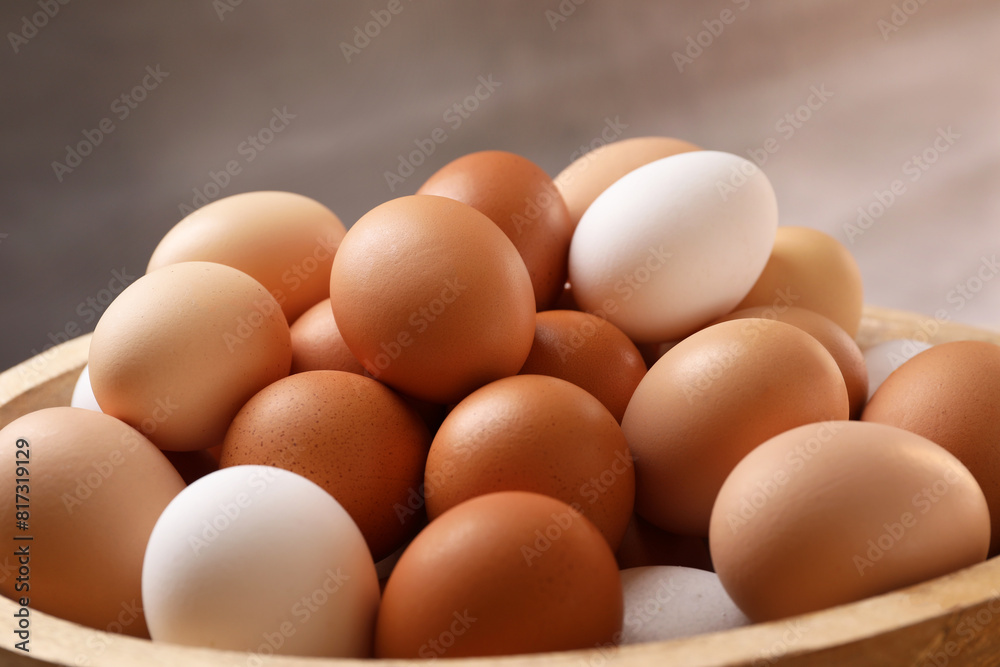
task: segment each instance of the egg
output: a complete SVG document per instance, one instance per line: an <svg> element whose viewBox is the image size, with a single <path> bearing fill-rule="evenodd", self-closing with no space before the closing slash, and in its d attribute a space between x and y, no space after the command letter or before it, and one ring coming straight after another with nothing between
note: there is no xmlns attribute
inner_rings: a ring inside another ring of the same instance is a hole
<svg viewBox="0 0 1000 667"><path fill-rule="evenodd" d="M535 305L530 276L514 245L488 217L466 204L448 198L429 195L417 195L388 200L367 213L353 225L340 246L331 274L330 293L334 315L346 345L371 375L410 396L441 404L455 403L479 387L499 378L517 374L529 353L534 335Z"/></svg>
<svg viewBox="0 0 1000 667"><path fill-rule="evenodd" d="M606 320L587 313L568 310L538 312L536 319L534 340L527 359L521 369L519 374L538 374L561 378L579 386L598 398L620 423L630 398L646 371L645 363L641 354L634 344L623 332Z"/></svg>
<svg viewBox="0 0 1000 667"><path fill-rule="evenodd" d="M869 378L868 398L870 399L888 376L906 361L923 351L929 349L932 345L924 341L909 339L894 339L877 344L865 350L863 354Z"/></svg>
<svg viewBox="0 0 1000 667"><path fill-rule="evenodd" d="M290 330L292 353L291 374L311 370L338 370L364 375L365 369L348 348L341 335L333 315L330 299L325 299L312 307L304 313L291 325Z"/></svg>
<svg viewBox="0 0 1000 667"><path fill-rule="evenodd" d="M751 317L771 319L791 324L810 334L820 342L834 358L843 375L848 393L851 418L859 418L868 397L868 372L865 362L865 357L856 342L841 327L825 316L803 308L782 305L777 307L771 306L761 306L742 309L723 317L719 321Z"/></svg>
<svg viewBox="0 0 1000 667"><path fill-rule="evenodd" d="M734 309L758 279L770 255L777 225L777 202L770 182L756 165L736 155L714 151L694 151L661 159L629 172L597 197L582 217L571 242L569 260L569 281L580 308L610 321L637 343L655 343L682 338Z"/></svg>
<svg viewBox="0 0 1000 667"><path fill-rule="evenodd" d="M676 138L654 136L647 136L624 139L602 145L579 156L553 180L566 203L573 227L577 225L584 212L600 194L616 181L630 172L651 162L680 153L701 150L693 144Z"/></svg>
<svg viewBox="0 0 1000 667"><path fill-rule="evenodd" d="M624 621L620 644L624 645L678 639L750 625L749 620L730 598L714 573L692 568L668 566L627 568L621 572L624 602Z"/></svg>
<svg viewBox="0 0 1000 667"><path fill-rule="evenodd" d="M769 621L849 603L928 580L985 560L990 540L990 518L983 492L967 468L943 448L925 438L893 426L855 421L833 421L803 425L780 434L751 451L732 471L720 491L711 518L710 551L720 580L732 599L753 622Z"/></svg>
<svg viewBox="0 0 1000 667"><path fill-rule="evenodd" d="M205 262L181 262L149 273L129 285L108 307L98 322L90 344L89 367L93 392L102 410L137 428L162 449L176 451L204 449L220 444L233 417L246 401L263 387L287 375L291 365L290 329L276 300L261 284L243 272L221 264Z"/></svg>
<svg viewBox="0 0 1000 667"><path fill-rule="evenodd" d="M448 197L467 204L489 217L512 242L526 265L530 276L537 308L541 310L550 307L562 291L567 272L567 254L573 228L568 211L562 197L545 171L527 158L505 151L490 150L467 154L452 161L433 174L418 190L417 194Z"/></svg>
<svg viewBox="0 0 1000 667"><path fill-rule="evenodd" d="M619 546L634 506L634 470L629 446L616 420L601 402L581 388L558 378L536 375L521 375L492 382L465 398L445 418L432 442L425 467L424 486L428 516L432 521L451 508L472 497L496 491L520 490L546 494L568 503L594 523L614 550Z"/></svg>
<svg viewBox="0 0 1000 667"><path fill-rule="evenodd" d="M217 471L190 485L167 506L151 531L142 566L142 591L151 636L155 641L249 652L248 660L273 655L369 658L379 599L379 588L374 565L362 535L346 511L331 496L309 480L285 470L263 466L240 466Z"/></svg>
<svg viewBox="0 0 1000 667"><path fill-rule="evenodd" d="M243 193L216 200L194 211L175 225L157 245L148 263L147 272L178 262L201 261L221 263L241 270L260 282L280 304L288 322L292 322L308 308L329 296L328 285L333 258L346 231L340 219L325 206L306 196L289 192L261 191Z"/></svg>
<svg viewBox="0 0 1000 667"><path fill-rule="evenodd" d="M990 555L1000 554L1000 419L1000 346L992 343L972 340L941 343L915 355L890 374L871 398L861 417L863 421L892 425L932 440L956 457L969 469L985 493L993 525Z"/></svg>
<svg viewBox="0 0 1000 667"><path fill-rule="evenodd" d="M853 339L857 334L863 309L863 285L859 267L847 248L828 234L811 228L795 226L783 226L778 229L774 239L774 246L766 265L750 291L734 309L738 310L758 306L794 306L811 310L827 317L844 329Z"/></svg>
<svg viewBox="0 0 1000 667"><path fill-rule="evenodd" d="M849 405L845 381L833 357L817 340L797 327L778 321L755 318L725 322L705 328L678 343L654 364L635 390L621 425L636 460L636 513L662 529L679 534L707 536L713 503L727 475L745 455L769 438L796 426L816 421L849 418Z"/></svg>
<svg viewBox="0 0 1000 667"><path fill-rule="evenodd" d="M0 577L0 593L15 600L27 599L31 609L99 630L143 637L148 635L141 590L141 570L146 543L161 512L186 485L158 448L140 433L114 417L92 410L70 407L54 407L35 411L17 418L0 431L2 494L0 533L13 562L24 564L26 580L13 576Z"/></svg>
<svg viewBox="0 0 1000 667"><path fill-rule="evenodd" d="M225 435L220 460L221 468L243 465L271 465L307 477L333 496L357 523L376 561L391 553L419 529L423 473L431 436L417 413L396 393L373 379L342 371L308 371L289 376L262 389L241 408Z"/></svg>
<svg viewBox="0 0 1000 667"><path fill-rule="evenodd" d="M516 490L482 495L457 505L429 524L402 554L386 585L377 620L375 657L394 659L424 659L503 655L590 648L610 643L621 629L623 609L621 581L614 557L601 533L585 518L563 502L543 495Z"/></svg>

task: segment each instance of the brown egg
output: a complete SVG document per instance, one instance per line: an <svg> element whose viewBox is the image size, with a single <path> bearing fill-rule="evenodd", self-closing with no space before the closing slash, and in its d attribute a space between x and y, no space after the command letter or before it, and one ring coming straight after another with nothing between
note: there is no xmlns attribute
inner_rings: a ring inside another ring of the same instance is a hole
<svg viewBox="0 0 1000 667"><path fill-rule="evenodd" d="M328 296L329 276L334 256L346 230L337 216L322 204L302 195L286 192L262 191L239 194L217 200L195 211L176 224L162 239L152 254L147 273L167 265L187 261L205 261L221 263L239 269L259 281L277 299L290 323L310 307Z"/></svg>
<svg viewBox="0 0 1000 667"><path fill-rule="evenodd" d="M632 394L646 371L645 361L634 343L619 329L605 319L578 311L562 310L537 313L534 341L527 360L521 369L520 374L538 374L561 378L583 388L599 399L620 423Z"/></svg>
<svg viewBox="0 0 1000 667"><path fill-rule="evenodd" d="M444 197L417 195L390 200L364 215L345 236L334 263L330 288L333 311L345 343L372 375L408 395L442 404L455 403L485 383L518 373L530 350L534 333L535 309L530 277L513 244L489 218L467 205Z"/></svg>
<svg viewBox="0 0 1000 667"><path fill-rule="evenodd" d="M854 421L837 421L804 425L774 437L748 454L725 481L712 514L710 542L713 561L723 586L740 609L754 622L768 621L848 603L922 582L983 561L989 545L990 520L984 496L972 475L955 457L929 440L895 427Z"/></svg>
<svg viewBox="0 0 1000 667"><path fill-rule="evenodd" d="M848 397L843 377L831 354L813 337L791 324L763 319L743 319L712 325L682 340L655 363L637 387L621 424L636 462L636 512L663 530L680 534L707 536L713 502L727 475L744 456L767 439L796 426L816 421L849 418Z"/></svg>
<svg viewBox="0 0 1000 667"><path fill-rule="evenodd" d="M831 236L811 228L787 226L778 228L772 253L762 273L749 293L733 310L759 306L783 307L794 306L814 311L834 321L853 338L857 335L863 309L863 290L860 269L848 249Z"/></svg>
<svg viewBox="0 0 1000 667"><path fill-rule="evenodd" d="M444 420L431 445L424 476L427 513L432 521L449 509L470 498L495 491L518 490L547 494L571 505L596 525L613 549L617 549L634 507L634 470L628 444L616 420L598 400L581 388L558 378L536 375L524 375L498 380L474 392L455 407Z"/></svg>
<svg viewBox="0 0 1000 667"><path fill-rule="evenodd" d="M676 138L650 136L630 138L606 144L588 152L576 159L553 180L568 208L572 225L575 229L583 213L597 197L613 183L631 171L654 161L680 153L701 150L698 146Z"/></svg>
<svg viewBox="0 0 1000 667"><path fill-rule="evenodd" d="M771 319L791 324L810 334L820 342L834 358L844 377L850 404L850 418L855 419L859 418L867 400L868 394L868 375L864 356L856 342L841 327L825 316L803 308L784 306L759 306L738 310L716 321L719 322L747 318Z"/></svg>
<svg viewBox="0 0 1000 667"><path fill-rule="evenodd" d="M991 557L1000 553L1000 400L1000 345L979 341L959 341L939 344L918 354L893 371L877 390L863 412L862 421L892 425L920 435L945 448L969 469L981 487L989 505L992 522Z"/></svg>
<svg viewBox="0 0 1000 667"><path fill-rule="evenodd" d="M27 599L26 607L96 629L142 637L148 636L141 600L141 572L146 543L161 512L185 486L180 476L154 444L126 424L103 413L80 408L60 407L38 410L18 418L0 430L0 474L3 480L0 531L10 563L15 563L11 575L0 578L0 593L14 600ZM22 580L17 574L19 561L31 572ZM24 520L24 527L18 530L16 522Z"/></svg>
<svg viewBox="0 0 1000 667"><path fill-rule="evenodd" d="M364 375L365 369L348 348L340 333L333 315L330 299L326 299L313 306L299 317L290 327L292 353L291 374L312 370L337 370Z"/></svg>
<svg viewBox="0 0 1000 667"><path fill-rule="evenodd" d="M419 515L409 507L419 495L430 436L422 420L397 394L373 379L342 371L306 371L273 383L254 396L239 412L225 436L220 465L226 467L249 464L269 465L298 473L322 487L339 502L359 526L376 561L392 553L419 528Z"/></svg>
<svg viewBox="0 0 1000 667"><path fill-rule="evenodd" d="M504 151L481 151L462 156L442 167L421 186L417 194L443 196L466 203L491 219L513 243L528 269L538 311L550 307L561 293L566 280L568 251L573 229L566 206L551 179L541 167L524 157Z"/></svg>
<svg viewBox="0 0 1000 667"><path fill-rule="evenodd" d="M616 553L616 559L621 570L638 567L657 566L677 566L695 568L708 571L713 571L707 540L701 537L677 535L662 530L634 514L629 523L621 543Z"/></svg>
<svg viewBox="0 0 1000 667"><path fill-rule="evenodd" d="M623 622L623 598L621 581L613 555L599 531L588 520L561 501L531 492L509 491L480 496L456 506L431 523L410 544L394 568L385 589L376 625L375 654L377 658L432 658L505 655L591 648L614 642Z"/></svg>
<svg viewBox="0 0 1000 667"><path fill-rule="evenodd" d="M243 272L221 264L205 262L182 262L148 273L129 286L111 303L97 324L90 346L89 369L94 396L103 411L139 429L161 449L176 451L204 449L220 444L232 418L247 400L261 388L287 375L292 361L289 328L279 305L261 284Z"/></svg>

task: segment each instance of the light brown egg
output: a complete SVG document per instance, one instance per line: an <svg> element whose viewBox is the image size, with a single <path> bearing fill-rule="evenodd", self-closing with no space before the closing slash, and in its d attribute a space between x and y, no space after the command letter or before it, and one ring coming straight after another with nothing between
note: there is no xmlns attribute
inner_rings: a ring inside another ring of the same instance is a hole
<svg viewBox="0 0 1000 667"><path fill-rule="evenodd" d="M715 570L734 603L754 622L769 621L847 603L921 582L984 561L990 541L990 520L985 498L972 475L957 459L932 441L888 425L851 421L807 424L780 434L749 453L726 479L712 513L710 543Z"/></svg>
<svg viewBox="0 0 1000 667"><path fill-rule="evenodd" d="M440 169L421 186L417 194L443 196L466 203L491 219L513 243L524 262L531 278L537 309L542 310L551 306L560 294L566 279L568 251L573 229L566 206L548 174L540 167L526 158L509 152L492 150L476 152L457 158Z"/></svg>
<svg viewBox="0 0 1000 667"><path fill-rule="evenodd" d="M615 641L623 623L623 598L621 580L613 554L599 531L584 517L561 501L535 493L509 491L480 496L458 505L430 523L410 544L397 563L386 585L376 625L375 654L376 658L448 658L518 654L591 648Z"/></svg>
<svg viewBox="0 0 1000 667"><path fill-rule="evenodd" d="M848 397L843 377L831 354L813 337L791 324L763 319L741 319L709 326L681 341L656 362L637 387L621 425L636 460L636 513L665 531L707 537L713 502L724 480L736 464L760 443L790 428L815 421L849 418Z"/></svg>
<svg viewBox="0 0 1000 667"><path fill-rule="evenodd" d="M571 505L596 525L613 549L617 549L634 507L634 470L629 447L616 420L598 400L580 387L560 379L541 375L521 375L492 382L467 397L450 412L435 435L427 460L424 481L428 517L433 521L449 509L470 498L495 491L518 490L547 494Z"/></svg>
<svg viewBox="0 0 1000 667"><path fill-rule="evenodd" d="M793 306L814 311L829 318L845 330L850 337L856 337L861 320L863 304L863 289L860 269L848 249L834 238L820 231L804 227L787 226L778 228L772 253L762 273L749 293L733 310L738 310L758 306L782 307Z"/></svg>
<svg viewBox="0 0 1000 667"><path fill-rule="evenodd" d="M340 219L326 207L311 198L289 192L262 191L239 194L219 199L195 211L176 224L162 239L152 254L147 273L167 265L187 261L205 261L221 263L239 269L259 281L277 299L290 323L314 304L329 296L328 285L333 258L346 231Z"/></svg>
<svg viewBox="0 0 1000 667"><path fill-rule="evenodd" d="M861 420L892 425L920 435L945 448L969 469L985 493L992 521L991 557L1000 553L1000 345L979 341L959 341L939 344L918 354L893 371L874 394L862 415Z"/></svg>
<svg viewBox="0 0 1000 667"><path fill-rule="evenodd" d="M629 523L621 543L616 553L616 558L620 569L653 566L679 566L713 571L707 540L703 537L676 535L662 530L637 515L633 515Z"/></svg>
<svg viewBox="0 0 1000 667"><path fill-rule="evenodd" d="M325 299L312 307L300 316L290 327L292 353L291 374L312 370L339 370L364 375L365 369L348 348L341 335L333 315L330 299Z"/></svg>
<svg viewBox="0 0 1000 667"><path fill-rule="evenodd" d="M597 197L613 183L631 171L654 161L680 153L701 150L698 146L682 140L668 137L649 136L624 139L601 146L578 157L553 180L568 208L572 225L575 229L583 213Z"/></svg>
<svg viewBox="0 0 1000 667"><path fill-rule="evenodd" d="M823 315L803 308L784 306L759 306L738 310L716 321L719 322L747 318L772 319L790 324L801 329L815 338L830 352L844 376L850 403L850 418L855 419L859 418L867 400L868 394L868 375L864 356L856 342L837 324Z"/></svg>
<svg viewBox="0 0 1000 667"><path fill-rule="evenodd" d="M408 395L442 404L455 403L485 383L517 373L529 354L534 334L535 308L530 276L514 245L488 217L464 203L438 196L418 195L390 200L364 215L345 236L333 265L330 288L333 311L344 341L370 374Z"/></svg>
<svg viewBox="0 0 1000 667"><path fill-rule="evenodd" d="M0 430L0 474L3 478L0 533L10 563L15 563L11 574L0 579L0 593L15 600L25 597L32 611L40 611L95 629L144 637L148 636L141 599L141 571L146 544L159 514L186 485L158 448L133 428L106 414L81 408L57 407L36 411L18 418ZM18 580L19 554L24 555L28 577ZM25 521L23 530L15 526L19 520Z"/></svg>
<svg viewBox="0 0 1000 667"><path fill-rule="evenodd" d="M161 449L176 451L204 449L220 444L232 418L247 400L261 388L287 375L292 361L289 328L279 305L261 284L243 272L221 264L205 262L183 262L161 268L136 280L113 301L98 322L90 345L89 368L94 395L102 410L140 430Z"/></svg>
<svg viewBox="0 0 1000 667"><path fill-rule="evenodd" d="M224 439L220 464L222 468L238 465L270 465L298 473L322 487L344 507L361 530L376 561L392 553L419 528L420 520L418 503L430 436L422 420L399 395L373 379L342 371L306 371L273 383L249 400L233 421Z"/></svg>
<svg viewBox="0 0 1000 667"><path fill-rule="evenodd" d="M646 371L645 361L634 343L619 329L605 319L580 311L562 310L537 313L534 342L528 357L519 374L538 374L561 378L579 386L598 398L620 423L632 394Z"/></svg>

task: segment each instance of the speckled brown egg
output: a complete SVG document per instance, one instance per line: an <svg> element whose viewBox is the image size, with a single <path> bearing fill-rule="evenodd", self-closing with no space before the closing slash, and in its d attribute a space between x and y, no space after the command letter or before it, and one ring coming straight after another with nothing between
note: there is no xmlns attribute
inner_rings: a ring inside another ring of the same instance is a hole
<svg viewBox="0 0 1000 667"><path fill-rule="evenodd" d="M567 276L567 259L572 230L569 213L561 196L546 172L529 159L509 152L492 150L467 154L452 161L433 174L420 188L416 194L444 196L466 203L493 220L513 243L528 269L538 310L542 310L551 306L562 291Z"/></svg>
<svg viewBox="0 0 1000 667"><path fill-rule="evenodd" d="M537 316L534 341L527 360L521 369L520 374L540 374L564 379L586 390L599 399L620 423L634 390L646 372L646 366L641 354L632 341L619 329L605 319L580 311L561 310L540 312Z"/></svg>
<svg viewBox="0 0 1000 667"><path fill-rule="evenodd" d="M428 659L521 654L591 648L615 642L623 623L623 596L620 576L611 550L594 524L561 501L535 493L508 491L480 496L460 504L430 523L404 551L387 582L376 625L375 657Z"/></svg>
<svg viewBox="0 0 1000 667"><path fill-rule="evenodd" d="M343 371L309 371L292 375L265 388L249 400L233 421L224 439L220 463L221 468L244 464L269 465L298 473L322 487L346 509L363 534L376 561L390 554L417 530L420 522L419 513L409 508L419 496L430 436L422 420L400 396L374 379Z"/></svg>
<svg viewBox="0 0 1000 667"><path fill-rule="evenodd" d="M236 268L209 262L183 262L158 269L133 282L111 303L98 322L90 344L89 369L93 393L101 409L140 430L161 449L181 452L218 446L235 414L257 391L288 374L291 361L290 329L276 300L260 283Z"/></svg>
<svg viewBox="0 0 1000 667"><path fill-rule="evenodd" d="M992 343L976 341L959 341L939 344L916 355L891 373L874 394L862 414L862 420L892 425L920 435L940 445L960 460L971 472L985 493L992 521L991 557L1000 553L1000 347Z"/></svg>
<svg viewBox="0 0 1000 667"><path fill-rule="evenodd" d="M291 374L311 370L339 370L363 375L366 371L344 342L333 315L330 299L325 299L312 307L300 316L290 327L292 354Z"/></svg>
<svg viewBox="0 0 1000 667"><path fill-rule="evenodd" d="M534 335L535 307L530 277L514 245L488 217L464 203L444 197L417 195L391 200L366 213L349 231L338 250L331 276L330 293L335 320L350 350L373 376L408 395L442 404L454 403L486 383L518 373L529 353Z"/></svg>
<svg viewBox="0 0 1000 667"><path fill-rule="evenodd" d="M621 425L636 460L636 513L661 528L673 533L707 536L713 502L727 475L744 456L765 440L796 426L823 420L848 418L849 406L845 381L832 355L814 338L795 326L772 320L753 318L719 323L696 332L667 351L646 374L633 395Z"/></svg>
<svg viewBox="0 0 1000 667"><path fill-rule="evenodd" d="M553 180L568 208L572 225L575 229L583 213L597 197L613 183L628 173L651 162L680 153L700 150L698 146L682 140L668 137L647 136L630 138L601 145L580 155Z"/></svg>
<svg viewBox="0 0 1000 667"><path fill-rule="evenodd" d="M846 331L853 339L857 334L863 309L863 288L860 270L849 250L834 238L821 231L805 227L785 226L777 229L772 253L763 271L754 286L734 310L758 306L784 307L793 306L814 311L829 318Z"/></svg>
<svg viewBox="0 0 1000 667"><path fill-rule="evenodd" d="M261 191L243 193L219 199L191 213L172 228L157 245L148 264L148 273L166 265L187 261L209 261L228 265L243 271L257 280L277 299L290 323L310 307L328 296L328 282L334 256L346 230L339 218L325 206L306 196L289 192Z"/></svg>
<svg viewBox="0 0 1000 667"><path fill-rule="evenodd" d="M634 470L629 447L616 420L598 400L580 387L560 379L541 375L522 375L498 380L474 392L456 406L445 419L434 438L427 460L424 479L428 516L432 521L449 509L470 498L495 491L520 490L546 494L572 505L596 525L613 549L617 549L632 512L634 500Z"/></svg>
<svg viewBox="0 0 1000 667"><path fill-rule="evenodd" d="M864 356L856 342L838 325L827 317L803 308L784 306L759 306L736 311L718 320L718 322L744 318L757 318L772 319L790 324L801 329L815 338L830 352L844 376L850 403L850 415L853 420L859 418L867 400L868 394L868 375Z"/></svg>

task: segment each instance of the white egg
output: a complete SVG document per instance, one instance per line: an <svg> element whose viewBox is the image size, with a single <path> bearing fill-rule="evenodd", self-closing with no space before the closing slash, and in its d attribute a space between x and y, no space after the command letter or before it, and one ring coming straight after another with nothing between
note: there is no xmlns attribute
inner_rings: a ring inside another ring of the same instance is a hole
<svg viewBox="0 0 1000 667"><path fill-rule="evenodd" d="M90 381L89 370L89 365L85 365L74 387L70 405L76 407L101 412L102 411L95 398Z"/></svg>
<svg viewBox="0 0 1000 667"><path fill-rule="evenodd" d="M628 644L675 639L744 626L751 623L729 597L716 574L698 569L675 566L650 566L621 570L624 599L624 618L621 644Z"/></svg>
<svg viewBox="0 0 1000 667"><path fill-rule="evenodd" d="M572 240L569 257L569 281L581 308L608 319L638 343L653 343L682 338L733 309L751 289L765 266L773 247L778 220L776 197L768 179L755 164L736 155L715 151L697 151L667 157L634 170L611 185L585 210Z"/></svg>
<svg viewBox="0 0 1000 667"><path fill-rule="evenodd" d="M316 484L292 472L266 466L235 466L211 473L188 486L166 508L153 528L146 550L142 574L142 599L150 635L156 641L252 652L260 656L272 654L337 657L370 657L380 592L374 564L360 530L339 503Z"/></svg>
<svg viewBox="0 0 1000 667"><path fill-rule="evenodd" d="M868 399L872 397L877 389L891 373L906 361L921 352L932 347L928 343L920 341L907 339L895 339L875 345L865 350L863 354L868 373L869 382Z"/></svg>

